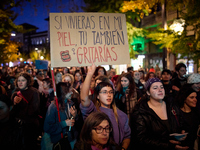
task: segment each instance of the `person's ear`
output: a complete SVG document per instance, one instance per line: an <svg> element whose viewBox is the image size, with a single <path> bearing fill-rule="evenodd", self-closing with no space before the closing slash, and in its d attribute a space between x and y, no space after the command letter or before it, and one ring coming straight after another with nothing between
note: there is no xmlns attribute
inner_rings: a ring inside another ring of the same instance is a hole
<svg viewBox="0 0 200 150"><path fill-rule="evenodd" d="M99 99L99 95L97 95L97 99Z"/></svg>
<svg viewBox="0 0 200 150"><path fill-rule="evenodd" d="M146 91L147 95L150 96L150 95L149 91Z"/></svg>

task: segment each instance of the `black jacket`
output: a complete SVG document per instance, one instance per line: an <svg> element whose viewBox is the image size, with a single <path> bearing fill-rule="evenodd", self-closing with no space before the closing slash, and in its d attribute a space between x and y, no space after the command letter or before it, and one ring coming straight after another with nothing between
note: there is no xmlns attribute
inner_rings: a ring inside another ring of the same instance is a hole
<svg viewBox="0 0 200 150"><path fill-rule="evenodd" d="M140 100L142 101L138 104L137 104L131 116L130 124L131 130L131 149L136 150L144 150L148 149L149 150L172 150L176 147L168 141L170 140L169 134L174 133L181 133L181 131L183 127L182 117L181 117L179 109L178 110L176 106L172 105L172 103L166 102L167 112L169 125L168 126L163 123L163 122L151 108L150 109L147 103L147 100ZM176 114L175 116L172 112L172 107Z"/></svg>

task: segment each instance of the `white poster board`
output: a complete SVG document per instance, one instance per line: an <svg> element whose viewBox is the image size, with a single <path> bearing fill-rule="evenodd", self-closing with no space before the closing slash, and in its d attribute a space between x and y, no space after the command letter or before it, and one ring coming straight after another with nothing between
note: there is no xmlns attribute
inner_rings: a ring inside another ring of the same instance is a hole
<svg viewBox="0 0 200 150"><path fill-rule="evenodd" d="M58 67L81 66L89 66L93 61L97 65L109 65L126 64L130 63L129 49L128 42L127 34L126 21L125 14L115 13L50 13L50 38L51 60L51 67Z"/></svg>

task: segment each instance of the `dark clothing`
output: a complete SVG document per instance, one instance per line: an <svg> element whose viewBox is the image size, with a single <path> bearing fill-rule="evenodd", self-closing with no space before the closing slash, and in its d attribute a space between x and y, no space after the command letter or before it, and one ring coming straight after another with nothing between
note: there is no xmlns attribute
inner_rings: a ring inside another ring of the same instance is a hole
<svg viewBox="0 0 200 150"><path fill-rule="evenodd" d="M182 145L190 147L189 148L189 150L193 150L194 145L194 141L195 141L197 137L197 133L198 127L200 123L200 116L196 110L194 109L196 108L192 109L192 111L188 113L186 113L182 111L181 111L183 115L183 117L186 123L186 130L185 128L186 133L188 133L186 140L185 139L182 143Z"/></svg>
<svg viewBox="0 0 200 150"><path fill-rule="evenodd" d="M173 105L171 104L173 103L166 102L166 105L168 120L164 121L160 119L156 113L149 107L147 103L148 99L142 99L139 104L136 105L131 116L130 126L132 130L131 131L131 148L129 149L140 150L147 150L145 149L154 150L171 150L175 149L175 145L171 144L169 141L170 139L169 134L174 133L181 133L182 127L182 118L180 115L179 109ZM176 117L172 112L172 107L175 112L176 112Z"/></svg>
<svg viewBox="0 0 200 150"><path fill-rule="evenodd" d="M172 83L172 86L175 86L179 88L180 89L183 85L187 83L187 79L186 78L180 79L177 75L177 77L173 79L171 83ZM173 90L173 95L176 96L178 92L178 91Z"/></svg>
<svg viewBox="0 0 200 150"><path fill-rule="evenodd" d="M14 105L12 110L11 111L11 116L13 116L22 120L27 123L32 123L38 125L39 125L38 118L40 102L40 99L38 90L32 87L29 87L29 88L25 90L21 90L21 92L24 97L28 102L28 104L25 100L21 99L23 100L18 104ZM14 93L12 95L11 100L14 101L14 97L17 96L17 91L18 93L19 89L16 89Z"/></svg>
<svg viewBox="0 0 200 150"><path fill-rule="evenodd" d="M137 100L138 100L143 96L141 95L145 94L145 89L143 84L139 81L137 84L135 81L137 95Z"/></svg>
<svg viewBox="0 0 200 150"><path fill-rule="evenodd" d="M11 117L7 122L3 123L1 121L0 126L0 141L1 149L4 150L21 150L23 148L23 144L24 144L22 140L22 138L23 138L21 133L22 133L20 129L19 130L19 125L17 123L15 119L11 119Z"/></svg>
<svg viewBox="0 0 200 150"><path fill-rule="evenodd" d="M169 84L164 84L163 79L162 81L165 91L165 97L173 97L173 94L172 85L170 81Z"/></svg>
<svg viewBox="0 0 200 150"><path fill-rule="evenodd" d="M24 143L25 149L29 150L33 150L37 149L37 139L38 133L39 121L38 117L39 111L40 101L39 94L38 90L32 87L27 87L29 88L25 90L21 90L20 89L21 93L26 100L22 99L20 103L13 106L13 108L11 111L11 116L17 120L23 122L24 137ZM14 97L17 96L17 91L18 93L19 89L16 89L14 93L13 93L11 98L13 102L14 101ZM27 103L26 101L27 99Z"/></svg>

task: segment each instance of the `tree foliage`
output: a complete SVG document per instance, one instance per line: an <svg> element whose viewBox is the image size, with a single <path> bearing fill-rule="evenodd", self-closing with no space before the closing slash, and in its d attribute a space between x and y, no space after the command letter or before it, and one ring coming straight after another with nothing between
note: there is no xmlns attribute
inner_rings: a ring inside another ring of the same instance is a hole
<svg viewBox="0 0 200 150"><path fill-rule="evenodd" d="M14 42L10 40L11 36L11 32L15 31L16 32L22 32L22 26L16 25L12 22L16 19L17 15L12 9L12 8L20 6L20 4L24 1L22 0L5 0L7 1L2 0L1 2L0 0L0 53L1 57L0 62L3 63L17 60L17 54L19 43Z"/></svg>

